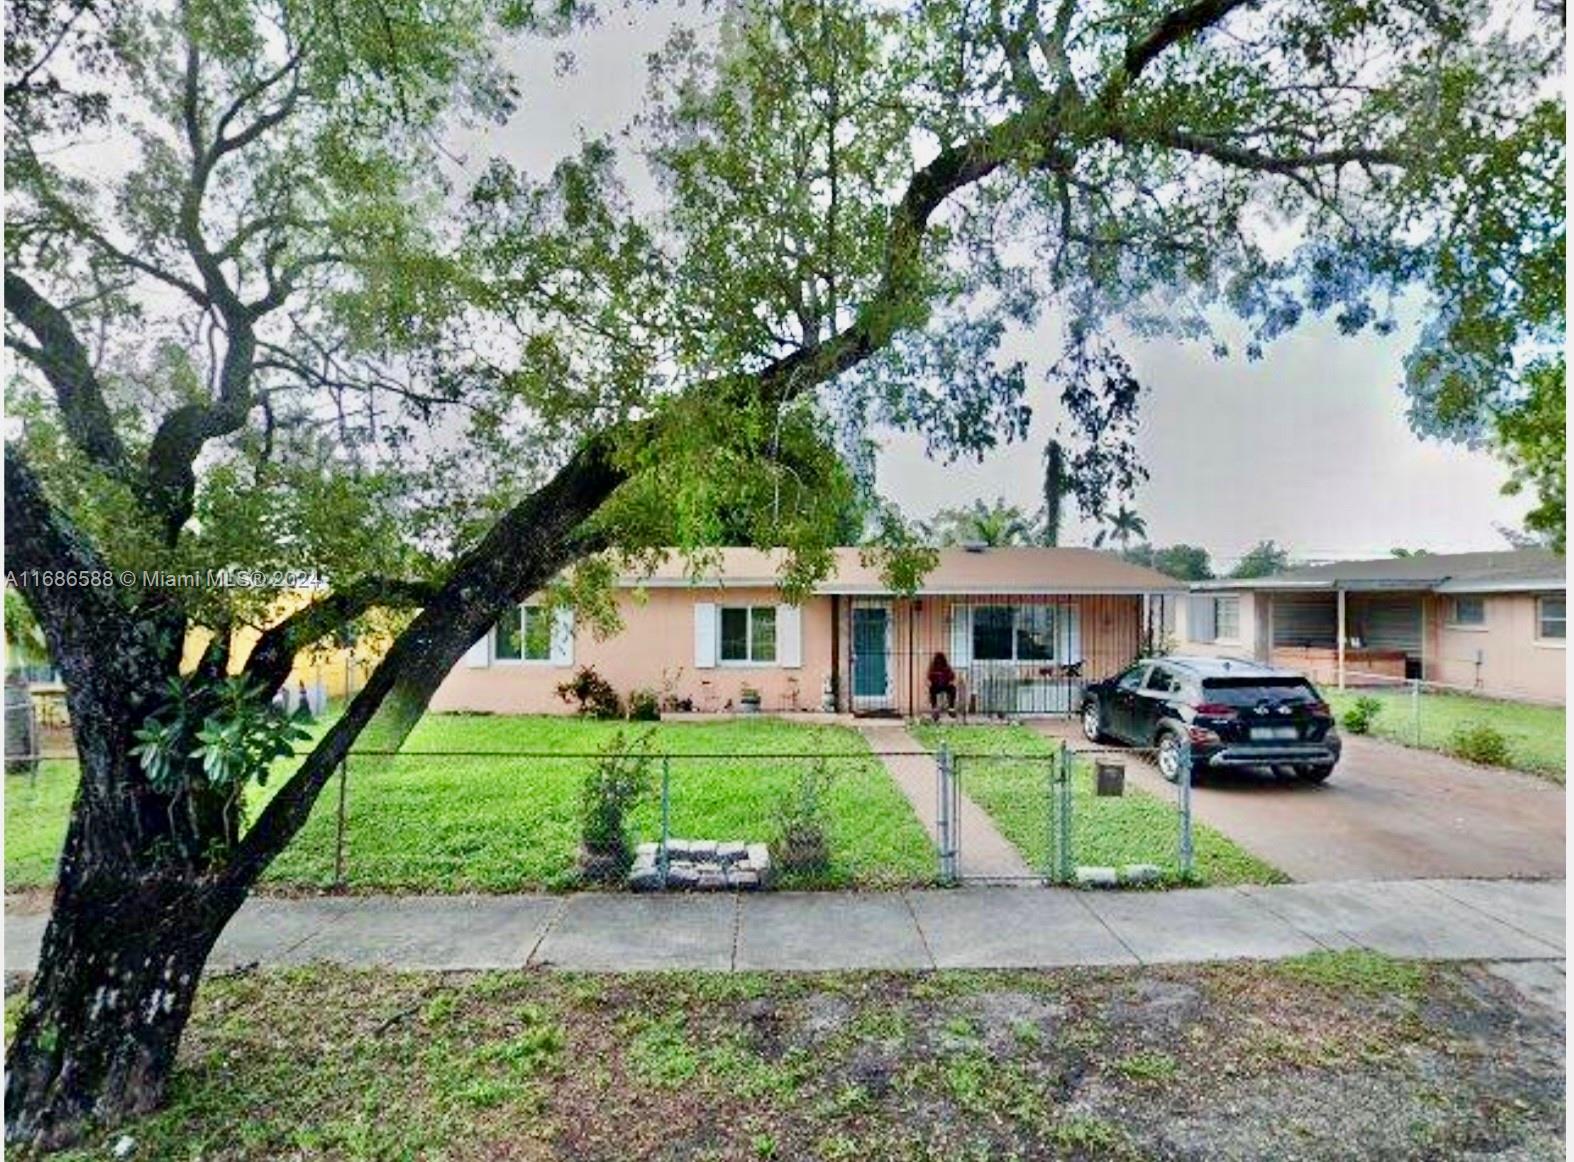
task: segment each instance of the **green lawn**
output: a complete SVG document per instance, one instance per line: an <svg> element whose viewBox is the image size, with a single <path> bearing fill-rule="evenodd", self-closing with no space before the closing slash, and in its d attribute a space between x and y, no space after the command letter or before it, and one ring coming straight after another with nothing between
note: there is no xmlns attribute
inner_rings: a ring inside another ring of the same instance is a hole
<svg viewBox="0 0 1574 1162"><path fill-rule="evenodd" d="M943 741L958 755L961 789L984 809L1035 869L1045 868L1051 856L1049 782L1053 744L1032 730L1019 726L939 726L925 723L914 730L925 745L937 748ZM1158 865L1171 877L1178 875L1178 822L1173 804L1129 786L1122 797L1096 797L1091 765L1079 760L1073 770L1072 863L1095 866L1149 863ZM1195 870L1200 881L1210 884L1282 882L1286 877L1218 832L1200 823L1193 823ZM1007 756L1042 756L1042 761L994 756Z"/></svg>
<svg viewBox="0 0 1574 1162"><path fill-rule="evenodd" d="M1564 708L1484 698L1464 694L1426 693L1419 698L1420 735L1417 741L1415 708L1409 691L1337 690L1324 687L1324 695L1340 719L1359 697L1375 697L1383 707L1374 720L1371 733L1387 740L1447 753L1453 736L1460 727L1485 724L1497 729L1508 742L1513 767L1539 774L1561 783L1566 779L1566 716Z"/></svg>
<svg viewBox="0 0 1574 1162"><path fill-rule="evenodd" d="M352 758L348 779L346 883L356 889L446 892L499 892L573 885L579 789L591 760L561 755L597 751L618 728L631 735L652 731L654 750L671 753L671 834L681 837L763 841L771 839L773 808L811 759L791 757L827 753L832 784L828 796L832 866L825 876L789 886L885 886L929 882L937 869L932 846L912 810L856 733L839 727L802 725L765 717L752 721L631 725L552 717L428 715L412 733L401 756ZM6 877L12 888L45 883L52 877L71 791L71 769L63 764L28 789L14 776L7 785ZM306 827L269 870L266 880L277 885L324 886L333 883L337 780L325 789ZM659 838L660 813L654 794L634 815L639 839ZM438 755L443 751L540 752L552 757L535 758Z"/></svg>

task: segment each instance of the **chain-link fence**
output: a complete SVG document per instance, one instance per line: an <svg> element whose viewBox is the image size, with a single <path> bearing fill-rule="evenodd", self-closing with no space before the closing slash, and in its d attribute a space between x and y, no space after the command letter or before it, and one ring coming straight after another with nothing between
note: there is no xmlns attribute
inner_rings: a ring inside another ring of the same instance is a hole
<svg viewBox="0 0 1574 1162"><path fill-rule="evenodd" d="M1564 706L1482 689L1352 671L1343 690L1325 684L1322 689L1345 735L1367 735L1408 746L1448 753L1469 761L1539 773L1563 780L1566 768L1566 722Z"/></svg>
<svg viewBox="0 0 1574 1162"><path fill-rule="evenodd" d="M1135 788L1126 779L1125 763L1133 759L1156 761L1156 752L1139 748L1073 750L1061 742L1050 754L954 753L942 746L936 756L941 881L1030 879L1059 884L1113 885L1187 882L1195 878L1189 748L1182 746L1172 798L1162 798ZM992 827L1026 862L1028 871L1015 873L993 866L976 851L993 837L970 836L961 803L976 804Z"/></svg>

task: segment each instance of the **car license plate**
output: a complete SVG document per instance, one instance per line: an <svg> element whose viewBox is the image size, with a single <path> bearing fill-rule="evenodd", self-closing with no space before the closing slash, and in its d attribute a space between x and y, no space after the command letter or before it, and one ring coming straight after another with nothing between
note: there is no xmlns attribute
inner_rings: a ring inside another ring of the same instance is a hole
<svg viewBox="0 0 1574 1162"><path fill-rule="evenodd" d="M1294 740L1299 737L1297 728L1289 726L1250 727L1249 737L1254 741L1269 741Z"/></svg>

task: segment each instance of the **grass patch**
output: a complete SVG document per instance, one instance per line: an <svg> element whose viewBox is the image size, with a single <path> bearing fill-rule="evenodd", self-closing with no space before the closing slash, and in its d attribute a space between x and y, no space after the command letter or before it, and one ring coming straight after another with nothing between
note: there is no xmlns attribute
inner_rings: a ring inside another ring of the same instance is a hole
<svg viewBox="0 0 1574 1162"><path fill-rule="evenodd" d="M828 754L831 867L822 875L788 884L795 887L892 886L930 881L936 868L931 844L907 802L855 732L840 727L798 724L775 718L642 726L556 717L429 715L416 726L399 757L353 756L347 773L346 880L352 889L440 892L502 892L574 885L580 789L591 760L558 755L595 752L620 727L630 736L651 730L654 751L670 753L671 826L674 836L759 841L771 838L774 808L810 755ZM74 764L61 763L27 788L8 782L6 809L6 877L11 888L50 882L74 788ZM317 888L333 883L338 779L326 786L303 830L268 870L266 883ZM631 816L639 840L656 840L660 833L659 802L653 794ZM548 757L434 755L442 751L527 752ZM277 777L256 795L259 806L283 780Z"/></svg>
<svg viewBox="0 0 1574 1162"><path fill-rule="evenodd" d="M1173 1154L1175 1110L1186 1110L1188 1151L1199 1157L1406 1157L1421 1136L1442 1156L1496 1152L1539 1157L1562 1136L1562 1025L1514 1022L1509 992L1485 993L1471 983L1472 966L1440 965L1426 975L1427 1005L1397 1005L1385 979L1408 997L1414 982L1363 974L1363 991L1345 992L1263 963L1210 966L973 973L953 984L945 973L757 974L751 996L704 988L673 995L671 974L407 973L314 966L211 977L200 990L166 1108L129 1126L95 1133L61 1162L102 1159L122 1133L134 1138L134 1159L446 1159L793 1159L1139 1158ZM1022 1004L1040 997L1056 1015L1031 1039L1012 1035ZM1413 1049L1431 1062L1424 1076L1394 1061ZM1511 1026L1516 1036L1482 1044L1479 1030ZM1486 1069L1481 1054L1503 1054Z"/></svg>
<svg viewBox="0 0 1574 1162"><path fill-rule="evenodd" d="M1317 952L1276 963L1273 970L1289 980L1343 993L1352 992L1374 997L1386 994L1410 998L1419 994L1426 983L1426 968L1420 964L1365 950L1342 950Z"/></svg>
<svg viewBox="0 0 1574 1162"><path fill-rule="evenodd" d="M964 757L959 764L962 791L983 808L1034 869L1046 868L1051 858L1050 764L1057 747L1041 735L1024 726L946 726L921 723L914 731L926 746L937 747L943 742ZM1072 840L1073 864L1117 866L1129 863L1153 863L1172 880L1178 877L1178 822L1173 804L1128 785L1124 796L1098 798L1092 764L1078 759L1073 768ZM1194 867L1199 881L1209 884L1266 883L1283 882L1287 877L1219 832L1193 820Z"/></svg>
<svg viewBox="0 0 1574 1162"><path fill-rule="evenodd" d="M1566 720L1563 708L1450 693L1422 693L1419 702L1419 739L1416 727L1416 709L1409 690L1340 690L1324 688L1324 695L1339 718L1361 698L1374 699L1381 707L1371 719L1370 735L1404 745L1451 754L1456 738L1475 727L1489 726L1503 736L1508 746L1507 766L1546 777L1561 784L1566 778Z"/></svg>

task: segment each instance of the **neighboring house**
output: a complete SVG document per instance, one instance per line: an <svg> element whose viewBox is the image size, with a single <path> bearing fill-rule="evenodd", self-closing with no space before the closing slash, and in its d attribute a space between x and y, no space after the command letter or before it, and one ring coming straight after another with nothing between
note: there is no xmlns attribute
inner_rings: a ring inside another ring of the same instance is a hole
<svg viewBox="0 0 1574 1162"><path fill-rule="evenodd" d="M1549 551L1527 549L1341 562L1295 569L1258 579L1199 582L1181 606L1176 632L1184 651L1243 656L1302 670L1320 682L1341 685L1412 677L1504 696L1565 702L1566 578L1565 558Z"/></svg>
<svg viewBox="0 0 1574 1162"><path fill-rule="evenodd" d="M944 652L959 676L962 696L974 713L1067 713L1077 709L1083 679L1111 674L1153 646L1148 627L1158 628L1185 587L1171 578L1088 548L941 549L939 563L912 598L893 595L855 549L837 549L833 571L801 605L786 604L777 585L781 556L750 549L724 549L715 575L694 579L676 557L650 576L622 578L618 602L624 628L604 641L575 624L571 612L526 604L478 642L434 694L432 709L527 713L568 712L555 690L578 666L591 665L624 696L648 688L673 705L714 712L737 707L745 687L758 691L766 710L819 710L826 706L856 713L907 714L927 706L926 672L935 652Z"/></svg>

